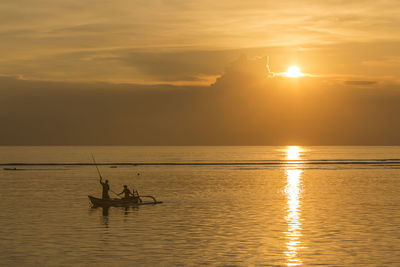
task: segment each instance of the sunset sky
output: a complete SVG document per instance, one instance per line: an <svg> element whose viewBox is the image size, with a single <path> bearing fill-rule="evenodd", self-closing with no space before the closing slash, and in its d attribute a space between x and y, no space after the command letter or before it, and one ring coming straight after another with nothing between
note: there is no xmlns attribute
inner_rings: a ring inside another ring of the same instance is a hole
<svg viewBox="0 0 400 267"><path fill-rule="evenodd" d="M248 144L400 144L400 128L396 126L400 96L400 3L396 0L368 1L340 0L222 1L199 0L195 1L77 0L1 0L0 5L0 118L9 125L0 135L2 144ZM298 78L278 76L293 65L298 66L306 76ZM250 109L240 107L234 98L243 93ZM234 122L235 114L243 114L242 122ZM287 109L283 108L285 102L297 101ZM293 109L294 117L281 114ZM328 128L330 133L336 129L340 132L327 137ZM324 101L331 102L332 108L328 111ZM267 56L271 73L266 69ZM322 116L312 120L311 114ZM302 126L293 128L294 122ZM279 97L271 92L279 92Z"/></svg>

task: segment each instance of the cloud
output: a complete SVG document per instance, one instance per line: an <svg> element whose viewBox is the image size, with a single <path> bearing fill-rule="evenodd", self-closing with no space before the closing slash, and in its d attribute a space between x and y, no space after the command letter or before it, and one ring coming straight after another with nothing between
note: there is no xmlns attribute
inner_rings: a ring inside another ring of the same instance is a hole
<svg viewBox="0 0 400 267"><path fill-rule="evenodd" d="M359 85L363 86L364 84L364 86L369 85L373 85L377 83L376 81L346 81L345 84L350 85L357 85L355 86Z"/></svg>
<svg viewBox="0 0 400 267"><path fill-rule="evenodd" d="M120 57L121 62L126 65L136 69L141 75L152 76L154 80L173 81L181 80L198 81L200 77L205 77L209 76L214 77L220 74L228 62L232 60L238 52L234 51L195 51L175 51L159 52L137 51L128 52L124 55Z"/></svg>

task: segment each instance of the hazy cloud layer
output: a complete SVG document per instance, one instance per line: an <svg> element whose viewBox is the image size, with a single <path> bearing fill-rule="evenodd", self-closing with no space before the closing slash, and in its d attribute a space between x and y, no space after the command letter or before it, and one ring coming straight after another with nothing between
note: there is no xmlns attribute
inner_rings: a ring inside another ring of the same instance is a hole
<svg viewBox="0 0 400 267"><path fill-rule="evenodd" d="M21 145L44 144L52 145L56 144L73 145L91 144L134 145L281 145L285 144L316 145L400 145L400 127L398 123L400 112L400 88L396 83L381 81L375 84L359 80L349 84L342 80L324 77L305 77L298 79L268 76L265 68L266 58L251 60L241 57L227 67L224 75L212 86L197 87L158 85L120 85L104 83L71 83L28 81L7 77L0 78L0 119L4 126L0 134L1 144L17 144Z"/></svg>
<svg viewBox="0 0 400 267"><path fill-rule="evenodd" d="M269 55L271 69L276 72L285 72L290 65L299 65L303 71L317 76L334 76L347 77L352 80L375 80L388 79L400 81L400 68L398 62L400 55L400 42L372 42L370 43L346 43L334 45L305 45L301 47L276 47L221 50L203 50L123 49L100 50L98 51L86 50L47 55L36 58L15 60L10 61L4 60L0 66L0 72L4 75L22 76L27 79L88 82L99 81L118 83L159 83L208 85L214 83L216 78L224 72L226 66L241 55L247 55L250 59Z"/></svg>

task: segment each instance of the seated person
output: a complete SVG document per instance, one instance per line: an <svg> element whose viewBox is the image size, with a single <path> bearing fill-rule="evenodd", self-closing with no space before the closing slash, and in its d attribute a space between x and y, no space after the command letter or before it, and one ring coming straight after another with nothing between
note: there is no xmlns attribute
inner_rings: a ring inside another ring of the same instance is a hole
<svg viewBox="0 0 400 267"><path fill-rule="evenodd" d="M124 195L123 199L129 199L132 194L133 197L133 195L129 189L128 189L127 185L124 185L124 188L122 192L117 195L125 194Z"/></svg>

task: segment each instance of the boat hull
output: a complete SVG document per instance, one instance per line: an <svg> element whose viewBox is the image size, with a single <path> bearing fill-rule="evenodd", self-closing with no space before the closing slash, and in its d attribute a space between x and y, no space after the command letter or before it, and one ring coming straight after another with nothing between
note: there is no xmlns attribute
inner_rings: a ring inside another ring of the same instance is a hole
<svg viewBox="0 0 400 267"><path fill-rule="evenodd" d="M94 207L123 207L132 206L161 204L163 202L159 201L154 200L152 201L145 201L141 202L140 203L139 198L121 199L103 199L94 197L89 195L90 196L88 196L91 202Z"/></svg>

